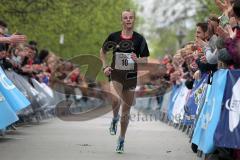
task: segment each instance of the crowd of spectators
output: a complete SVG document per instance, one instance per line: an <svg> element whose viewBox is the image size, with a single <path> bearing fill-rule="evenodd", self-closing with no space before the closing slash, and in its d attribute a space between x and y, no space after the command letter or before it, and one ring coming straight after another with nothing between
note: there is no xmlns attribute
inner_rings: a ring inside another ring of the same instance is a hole
<svg viewBox="0 0 240 160"><path fill-rule="evenodd" d="M42 82L50 86L54 85L55 83L59 83L64 84L67 86L84 86L86 91L87 85L86 80L80 71L79 67L70 62L59 57L55 54L46 49L43 49L39 51L37 42L33 41L27 42L27 37L19 33L9 34L7 32L7 23L1 20L0 21L0 63L1 67L5 70L12 70L21 75L27 76L27 77L35 79L42 83Z"/></svg>
<svg viewBox="0 0 240 160"><path fill-rule="evenodd" d="M192 41L187 43L177 50L175 54L169 54L160 59L160 64L162 71L157 74L158 79L159 83L167 81L166 85L171 84L170 86L185 83L185 85L188 89L192 89L195 81L201 79L203 74L207 74L211 76L219 69L240 69L240 0L215 0L216 5L222 13L220 15L212 14L208 17L206 21L196 22L195 37ZM239 150L231 150L232 158L238 159L240 157ZM153 77L152 84L156 83L156 79Z"/></svg>
<svg viewBox="0 0 240 160"><path fill-rule="evenodd" d="M233 1L227 0L223 1L215 0L217 5L222 12L222 15L215 15L213 14L208 17L207 21L199 22L196 25L195 39L192 41L187 43L174 54L173 55L166 55L160 60L165 69L166 69L165 74L161 74L162 78L174 84L180 83L181 79L185 79L186 86L191 90L193 83L193 81L200 78L202 73L213 73L219 69L239 69L240 63L240 1L238 0Z"/></svg>

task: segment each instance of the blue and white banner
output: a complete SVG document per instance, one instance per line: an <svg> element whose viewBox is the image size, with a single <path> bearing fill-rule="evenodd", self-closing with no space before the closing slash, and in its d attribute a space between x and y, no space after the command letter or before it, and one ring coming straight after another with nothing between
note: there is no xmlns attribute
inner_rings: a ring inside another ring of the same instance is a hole
<svg viewBox="0 0 240 160"><path fill-rule="evenodd" d="M188 94L189 94L189 89L185 86L184 82L183 84L180 91L179 92L178 96L176 98L175 103L174 101L172 112L173 122L177 124L181 123L183 119L184 115L185 112L184 107L186 103Z"/></svg>
<svg viewBox="0 0 240 160"><path fill-rule="evenodd" d="M218 71L214 73L211 88L210 85L208 86L207 93L204 104L198 119L194 133L192 141L194 144L198 145L198 149L202 151L206 154L213 152L215 148L213 138L217 124L218 123L221 111L221 106L220 108L222 101L224 92L227 76L228 70L218 70Z"/></svg>
<svg viewBox="0 0 240 160"><path fill-rule="evenodd" d="M163 99L162 106L160 111L164 113L167 113L168 107L169 102L172 94L172 90L170 90L170 91L166 93L163 95Z"/></svg>
<svg viewBox="0 0 240 160"><path fill-rule="evenodd" d="M12 108L15 112L17 112L25 108L30 105L30 102L28 100L16 87L7 77L1 67L0 68L0 90L3 95L8 103Z"/></svg>
<svg viewBox="0 0 240 160"><path fill-rule="evenodd" d="M4 96L0 93L0 129L4 129L11 124L17 121L18 119L18 118L15 112L10 106L7 102Z"/></svg>
<svg viewBox="0 0 240 160"><path fill-rule="evenodd" d="M203 115L203 112L201 112L196 114L200 114L198 116L198 119L196 119L194 131L192 139L192 141L190 141L198 146L201 140L201 134L202 132L201 127L201 123L200 119ZM203 108L205 104L205 100L206 102L210 93L211 87L211 85L208 85L207 88L206 93L205 91L206 96L204 97L206 97L203 103L203 107L202 105ZM201 106L198 107L201 108Z"/></svg>
<svg viewBox="0 0 240 160"><path fill-rule="evenodd" d="M168 114L168 119L172 121L173 121L173 117L172 112L175 101L182 87L182 85L174 85L171 93L170 99L168 105L168 112L167 110Z"/></svg>
<svg viewBox="0 0 240 160"><path fill-rule="evenodd" d="M208 74L203 74L200 80L195 81L194 84L193 89L192 89L187 101L185 107L184 124L187 125L192 125L195 119L197 110L200 104L202 103L204 95L206 91L207 87Z"/></svg>
<svg viewBox="0 0 240 160"><path fill-rule="evenodd" d="M240 149L240 70L232 70L228 72L227 81L224 93L224 95L221 107L222 110L219 122L214 136L215 144L216 146L221 147L231 148Z"/></svg>

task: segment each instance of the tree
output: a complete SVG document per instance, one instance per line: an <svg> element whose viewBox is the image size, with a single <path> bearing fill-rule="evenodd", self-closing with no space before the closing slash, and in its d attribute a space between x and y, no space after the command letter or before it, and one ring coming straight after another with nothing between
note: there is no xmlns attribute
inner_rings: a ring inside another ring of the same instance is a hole
<svg viewBox="0 0 240 160"><path fill-rule="evenodd" d="M206 20L207 17L211 14L215 14L220 15L220 11L216 5L214 0L198 0L201 5L201 6L198 10L196 18L197 21L202 21Z"/></svg>
<svg viewBox="0 0 240 160"><path fill-rule="evenodd" d="M36 40L39 44L40 48L48 48L60 56L67 58L81 54L91 54L98 55L99 51L104 40L109 33L115 30L120 30L120 14L123 9L134 7L134 2L127 0L118 1L100 0L57 0L59 1L51 0L1 0L0 7L0 12L2 19L8 23L9 29L12 33L16 31L27 35L29 40ZM59 45L59 38L60 34L64 34L64 45Z"/></svg>

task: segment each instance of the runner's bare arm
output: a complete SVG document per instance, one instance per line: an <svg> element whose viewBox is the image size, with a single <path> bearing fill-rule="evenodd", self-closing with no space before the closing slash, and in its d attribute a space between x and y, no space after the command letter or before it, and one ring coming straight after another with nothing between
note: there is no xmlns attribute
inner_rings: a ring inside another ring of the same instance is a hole
<svg viewBox="0 0 240 160"><path fill-rule="evenodd" d="M106 76L109 76L111 73L112 69L109 65L108 67L106 60L107 61L106 53L104 52L102 48L101 47L100 54L100 58L102 62L103 66L103 71Z"/></svg>
<svg viewBox="0 0 240 160"><path fill-rule="evenodd" d="M100 54L100 58L102 62L103 66L103 68L107 66L106 59L107 59L106 54L101 47Z"/></svg>
<svg viewBox="0 0 240 160"><path fill-rule="evenodd" d="M147 63L147 57L141 57L137 58L136 54L134 52L131 56L132 59L137 63Z"/></svg>
<svg viewBox="0 0 240 160"><path fill-rule="evenodd" d="M137 59L137 63L147 63L148 62L148 58L146 57L140 57Z"/></svg>

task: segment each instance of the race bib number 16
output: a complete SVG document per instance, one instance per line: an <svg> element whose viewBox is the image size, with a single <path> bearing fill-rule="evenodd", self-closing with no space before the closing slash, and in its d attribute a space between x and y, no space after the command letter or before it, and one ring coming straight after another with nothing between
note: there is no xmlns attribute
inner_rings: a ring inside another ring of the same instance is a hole
<svg viewBox="0 0 240 160"><path fill-rule="evenodd" d="M131 55L133 53L128 53L116 52L115 55L115 69L122 70L134 70L134 63L136 63L132 60Z"/></svg>

